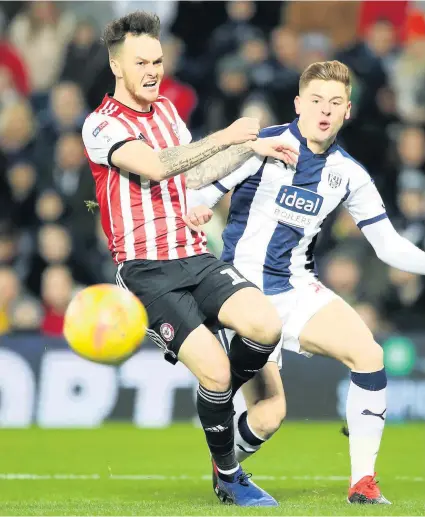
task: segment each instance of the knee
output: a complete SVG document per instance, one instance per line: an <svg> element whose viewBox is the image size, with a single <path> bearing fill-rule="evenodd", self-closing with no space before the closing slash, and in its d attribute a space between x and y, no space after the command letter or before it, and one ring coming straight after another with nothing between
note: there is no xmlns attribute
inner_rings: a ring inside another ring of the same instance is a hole
<svg viewBox="0 0 425 517"><path fill-rule="evenodd" d="M226 392L230 388L231 384L231 377L230 364L227 360L227 363L216 365L200 373L198 376L199 383L205 388L212 391L217 392Z"/></svg>
<svg viewBox="0 0 425 517"><path fill-rule="evenodd" d="M274 397L268 400L267 400L263 408L261 420L258 425L261 436L268 438L272 436L280 427L284 420L286 416L286 406L285 399L281 397Z"/></svg>
<svg viewBox="0 0 425 517"><path fill-rule="evenodd" d="M273 348L279 341L281 337L282 324L277 315L274 317L270 315L269 318L265 317L257 316L251 319L247 324L247 331L244 336L258 343L265 345L273 345Z"/></svg>
<svg viewBox="0 0 425 517"><path fill-rule="evenodd" d="M354 348L350 358L351 365L349 365L354 371L377 371L383 368L384 364L384 355L382 347L372 339L368 343L364 343L363 346L359 346Z"/></svg>

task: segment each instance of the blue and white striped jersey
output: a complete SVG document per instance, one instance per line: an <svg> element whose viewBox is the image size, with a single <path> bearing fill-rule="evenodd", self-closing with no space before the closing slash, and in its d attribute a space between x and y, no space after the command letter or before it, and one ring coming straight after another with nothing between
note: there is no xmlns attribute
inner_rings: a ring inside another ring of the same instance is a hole
<svg viewBox="0 0 425 517"><path fill-rule="evenodd" d="M261 130L260 137L276 137L298 149L300 153L296 166L288 166L279 160L254 156L224 179L198 191L211 207L225 193L234 188L227 225L223 233L224 246L222 259L233 264L248 279L257 285L267 294L275 294L287 291L302 283L308 282L317 277L313 252L317 236L326 217L342 203L346 206L359 228L372 224L387 217L383 201L367 171L335 142L324 154L314 154L307 146L307 140L301 135L296 120L290 124L271 127Z"/></svg>

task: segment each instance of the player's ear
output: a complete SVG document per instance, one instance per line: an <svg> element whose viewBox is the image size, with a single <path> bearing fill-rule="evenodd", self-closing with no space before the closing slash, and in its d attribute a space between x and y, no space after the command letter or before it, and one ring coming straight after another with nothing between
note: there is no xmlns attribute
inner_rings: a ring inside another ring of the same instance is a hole
<svg viewBox="0 0 425 517"><path fill-rule="evenodd" d="M351 107L352 105L350 100L347 105L347 109L345 115L345 120L349 120L350 119L351 111Z"/></svg>
<svg viewBox="0 0 425 517"><path fill-rule="evenodd" d="M115 77L120 78L124 77L123 76L121 69L121 67L117 59L110 57L110 66L113 73Z"/></svg>
<svg viewBox="0 0 425 517"><path fill-rule="evenodd" d="M294 100L295 111L297 115L300 115L300 107L301 101L299 96L296 96Z"/></svg>

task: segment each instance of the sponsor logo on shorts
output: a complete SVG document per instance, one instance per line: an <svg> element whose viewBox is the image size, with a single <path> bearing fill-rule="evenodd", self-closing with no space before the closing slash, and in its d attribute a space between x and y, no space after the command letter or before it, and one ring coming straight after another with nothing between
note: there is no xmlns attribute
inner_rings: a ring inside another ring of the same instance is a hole
<svg viewBox="0 0 425 517"><path fill-rule="evenodd" d="M92 133L94 137L97 137L98 135L109 123L108 121L103 121L94 129L93 133Z"/></svg>
<svg viewBox="0 0 425 517"><path fill-rule="evenodd" d="M173 339L175 334L174 329L172 325L168 323L163 323L160 327L160 333L164 340L169 342Z"/></svg>

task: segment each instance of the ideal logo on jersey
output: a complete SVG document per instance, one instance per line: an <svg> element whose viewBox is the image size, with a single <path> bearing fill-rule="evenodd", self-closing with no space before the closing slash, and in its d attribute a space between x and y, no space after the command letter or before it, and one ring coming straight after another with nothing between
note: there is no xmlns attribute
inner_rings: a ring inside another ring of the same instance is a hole
<svg viewBox="0 0 425 517"><path fill-rule="evenodd" d="M108 121L102 121L94 130L92 134L95 138L109 123Z"/></svg>
<svg viewBox="0 0 425 517"><path fill-rule="evenodd" d="M284 185L282 186L276 199L277 206L275 210L275 215L280 222L291 225L303 228L309 226L314 219L319 213L323 202L323 196L305 189L298 187Z"/></svg>

